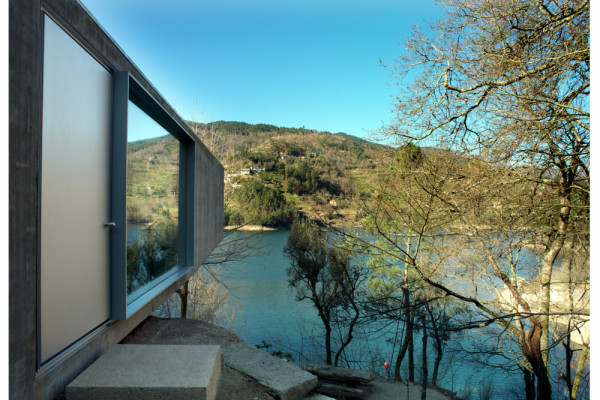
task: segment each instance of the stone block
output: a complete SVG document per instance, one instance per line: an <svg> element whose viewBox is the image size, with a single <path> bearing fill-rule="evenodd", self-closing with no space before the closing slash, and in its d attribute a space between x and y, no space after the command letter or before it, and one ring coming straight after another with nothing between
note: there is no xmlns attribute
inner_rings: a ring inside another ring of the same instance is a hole
<svg viewBox="0 0 600 400"><path fill-rule="evenodd" d="M90 400L132 400L139 399L154 400L177 399L186 400L191 399L212 400L215 396L222 368L222 357L220 346L210 345L116 345L112 347L66 387L66 400L85 399Z"/></svg>
<svg viewBox="0 0 600 400"><path fill-rule="evenodd" d="M283 400L298 400L303 398L317 386L317 377L305 371L293 364L285 360L278 358L258 349L254 346L243 342L224 346L223 350L224 359L227 366L244 373L252 377L262 384L276 391Z"/></svg>

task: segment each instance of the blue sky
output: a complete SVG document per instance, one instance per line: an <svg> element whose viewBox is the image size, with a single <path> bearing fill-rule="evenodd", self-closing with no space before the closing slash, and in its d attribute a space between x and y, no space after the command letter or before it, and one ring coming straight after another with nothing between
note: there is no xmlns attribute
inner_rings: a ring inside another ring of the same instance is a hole
<svg viewBox="0 0 600 400"><path fill-rule="evenodd" d="M435 21L441 16L441 9L431 0L396 1L314 0L223 0L219 1L165 0L83 0L82 2L167 100L183 118L207 122L218 120L231 120L341 132L363 137L390 120L394 91L390 71L378 65L378 59L390 64L401 52L412 25Z"/></svg>
<svg viewBox="0 0 600 400"><path fill-rule="evenodd" d="M157 137L168 135L170 133L167 131L143 111L130 101L128 102L128 121L127 136L128 142L134 142L140 140Z"/></svg>

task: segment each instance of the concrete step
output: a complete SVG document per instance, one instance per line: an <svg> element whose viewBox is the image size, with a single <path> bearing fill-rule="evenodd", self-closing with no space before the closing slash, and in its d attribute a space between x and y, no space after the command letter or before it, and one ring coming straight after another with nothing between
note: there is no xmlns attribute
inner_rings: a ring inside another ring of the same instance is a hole
<svg viewBox="0 0 600 400"><path fill-rule="evenodd" d="M247 343L243 342L223 346L222 350L224 358L224 363L229 367L252 377L264 385L276 391L283 400L298 400L302 399L317 386L317 377L307 372L287 361L273 356Z"/></svg>
<svg viewBox="0 0 600 400"><path fill-rule="evenodd" d="M212 345L169 345L147 344L124 344L113 346L66 387L66 400L88 399L93 400L130 400L142 399L153 400L178 399L185 400L191 399L214 400L222 368L222 357L220 346Z"/></svg>

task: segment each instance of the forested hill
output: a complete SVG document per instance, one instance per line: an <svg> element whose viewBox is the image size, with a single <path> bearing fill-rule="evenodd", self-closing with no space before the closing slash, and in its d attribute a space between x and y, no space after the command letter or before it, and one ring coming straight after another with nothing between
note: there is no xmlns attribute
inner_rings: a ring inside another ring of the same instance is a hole
<svg viewBox="0 0 600 400"><path fill-rule="evenodd" d="M342 132L334 133L303 128L296 128L280 127L269 124L251 124L233 121L219 121L208 123L187 122L192 127L219 158L233 156L236 148L249 144L260 147L265 151L265 143L280 140L284 142L282 146L272 149L281 152L289 150L303 152L302 146L295 150L290 144L290 137L297 143L296 137L303 137L308 139L304 142L313 142L312 150L316 150L319 146L319 142L325 146L336 147L342 150L348 150L359 152L369 149L374 150L382 146ZM308 154L311 148L304 147ZM224 145L236 143L233 147ZM219 146L215 147L218 142Z"/></svg>
<svg viewBox="0 0 600 400"><path fill-rule="evenodd" d="M292 134L305 134L318 133L331 135L332 133L325 131L319 131L303 128L305 127L297 128L280 127L269 124L251 124L243 122L231 121L214 121L216 122L204 123L200 123L188 122L189 125L203 131L211 130L217 132L228 135L249 135L265 133ZM352 140L375 146L377 145L355 136L348 135L342 132L339 132L334 134L347 137Z"/></svg>
<svg viewBox="0 0 600 400"><path fill-rule="evenodd" d="M239 122L218 121L209 123L187 122L225 167L226 223L231 224L241 223L258 224L273 226L289 224L294 213L298 211L308 216L345 225L357 221L358 212L352 201L357 197L369 195L363 186L376 171L386 155L386 147L343 133L333 133L303 128L289 128L266 124L250 124Z"/></svg>
<svg viewBox="0 0 600 400"><path fill-rule="evenodd" d="M371 196L365 184L375 175L387 156L389 148L343 133L333 133L301 128L288 128L265 124L249 124L241 122L218 121L206 124L187 122L225 167L225 224L246 224L284 227L289 226L298 213L339 225L353 225L360 217L355 200ZM130 173L128 179L128 190L130 209L128 213L132 222L146 220L148 215L156 212L174 209L175 201L172 194L177 189L176 170L177 161L171 158L176 141L169 136L130 143L128 147Z"/></svg>

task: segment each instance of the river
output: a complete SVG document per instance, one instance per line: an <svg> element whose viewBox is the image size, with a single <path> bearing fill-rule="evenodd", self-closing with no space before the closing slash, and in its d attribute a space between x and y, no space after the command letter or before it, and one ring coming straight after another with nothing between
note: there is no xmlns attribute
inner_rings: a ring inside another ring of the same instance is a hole
<svg viewBox="0 0 600 400"><path fill-rule="evenodd" d="M235 321L230 329L251 344L259 345L263 342L273 345L272 350L281 350L292 354L296 362L301 363L308 360L315 361L324 355L319 337L320 321L316 309L307 301L297 302L294 289L289 287L286 271L290 263L283 252L290 231L259 232L259 241L263 247L262 254L247 259L242 262L230 262L220 266L219 277L230 290L229 307L235 309ZM471 388L475 399L479 398L477 391L484 391L484 386L491 386L493 399L514 399L516 391L522 393L523 381L521 372L509 372L483 365L470 363L459 353L450 351L460 345L467 346L482 340L479 332L469 332L461 337L457 336L450 340L439 373L438 385L459 393ZM402 326L371 327L368 332L357 332L347 355L350 360L363 360L350 366L373 370L384 375L383 361L392 363L399 344L393 345L393 338L401 336ZM415 354L416 376L418 380L421 355L421 337L418 333L414 338L416 350ZM428 350L430 361L429 371L430 377L433 369L434 349L429 345ZM488 361L501 363L503 358L496 357ZM240 235L256 235L256 233L236 233Z"/></svg>

